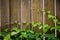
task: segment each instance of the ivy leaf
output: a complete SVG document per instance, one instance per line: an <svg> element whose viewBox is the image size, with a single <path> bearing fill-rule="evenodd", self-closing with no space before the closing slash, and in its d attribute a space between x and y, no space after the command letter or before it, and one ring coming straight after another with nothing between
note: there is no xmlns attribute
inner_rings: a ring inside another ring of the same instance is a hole
<svg viewBox="0 0 60 40"><path fill-rule="evenodd" d="M57 30L60 32L60 29Z"/></svg>
<svg viewBox="0 0 60 40"><path fill-rule="evenodd" d="M1 31L0 33L0 37L2 35Z"/></svg>
<svg viewBox="0 0 60 40"><path fill-rule="evenodd" d="M60 26L54 26L56 27L51 27L50 31L51 30L55 29L58 30L60 29Z"/></svg>
<svg viewBox="0 0 60 40"><path fill-rule="evenodd" d="M33 33L35 32L31 30L30 29L30 33L34 34Z"/></svg>
<svg viewBox="0 0 60 40"><path fill-rule="evenodd" d="M40 29L42 29L42 26L39 26L41 27L37 27Z"/></svg>
<svg viewBox="0 0 60 40"><path fill-rule="evenodd" d="M23 37L27 38L27 33L25 32L21 32L21 36L19 37Z"/></svg>
<svg viewBox="0 0 60 40"><path fill-rule="evenodd" d="M55 19L56 17L57 16L52 16L52 19Z"/></svg>
<svg viewBox="0 0 60 40"><path fill-rule="evenodd" d="M44 30L45 34L50 28L50 25L46 24L44 26Z"/></svg>
<svg viewBox="0 0 60 40"><path fill-rule="evenodd" d="M11 32L11 36L16 35L18 33L16 32Z"/></svg>
<svg viewBox="0 0 60 40"><path fill-rule="evenodd" d="M32 26L36 23L32 22L32 24L31 22Z"/></svg>
<svg viewBox="0 0 60 40"><path fill-rule="evenodd" d="M33 34L29 33L28 36L29 37L27 38L34 39L35 36Z"/></svg>
<svg viewBox="0 0 60 40"><path fill-rule="evenodd" d="M57 19L53 19L54 23L57 22L59 21Z"/></svg>
<svg viewBox="0 0 60 40"><path fill-rule="evenodd" d="M20 31L21 30L16 27L15 27L10 30L12 31L16 31L17 33L20 32Z"/></svg>
<svg viewBox="0 0 60 40"><path fill-rule="evenodd" d="M37 25L36 26L35 22L32 22L32 27L36 27Z"/></svg>
<svg viewBox="0 0 60 40"><path fill-rule="evenodd" d="M42 26L41 25L40 21L39 23L37 23L38 26Z"/></svg>
<svg viewBox="0 0 60 40"><path fill-rule="evenodd" d="M46 12L49 14L51 14L51 12L49 11Z"/></svg>
<svg viewBox="0 0 60 40"><path fill-rule="evenodd" d="M51 17L52 19L52 15L48 15L49 20Z"/></svg>
<svg viewBox="0 0 60 40"><path fill-rule="evenodd" d="M8 32L8 29L3 30L6 32Z"/></svg>
<svg viewBox="0 0 60 40"><path fill-rule="evenodd" d="M59 24L60 24L60 22L56 23Z"/></svg>
<svg viewBox="0 0 60 40"><path fill-rule="evenodd" d="M51 27L51 29L50 30L56 29L54 28L56 27Z"/></svg>
<svg viewBox="0 0 60 40"><path fill-rule="evenodd" d="M33 27L36 27L38 25L34 24Z"/></svg>
<svg viewBox="0 0 60 40"><path fill-rule="evenodd" d="M37 24L38 29L41 29L42 28L42 24L40 22L38 23Z"/></svg>
<svg viewBox="0 0 60 40"><path fill-rule="evenodd" d="M36 40L41 40L41 38L36 37Z"/></svg>
<svg viewBox="0 0 60 40"><path fill-rule="evenodd" d="M4 38L4 40L10 40L10 34L7 34Z"/></svg>

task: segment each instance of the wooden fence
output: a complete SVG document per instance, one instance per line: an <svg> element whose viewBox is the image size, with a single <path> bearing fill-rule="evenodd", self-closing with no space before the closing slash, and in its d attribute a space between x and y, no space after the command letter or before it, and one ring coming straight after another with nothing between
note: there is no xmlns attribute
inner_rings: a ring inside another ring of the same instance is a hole
<svg viewBox="0 0 60 40"><path fill-rule="evenodd" d="M22 23L25 22L33 22L31 21L38 22L42 22L44 26L44 23L48 23L53 25L53 23L51 19L50 21L47 17L47 15L44 16L43 12L42 11L44 8L47 12L47 10L50 10L52 14L53 15L57 16L57 17L60 21L60 13L59 15L60 11L60 0L0 0L0 25L2 29L6 28L4 26L7 24L9 24L13 22L17 22L16 21L21 23L21 26L18 27L22 28L23 28L23 27ZM8 26L9 28L11 27L9 26ZM7 26L6 25L6 27L7 27ZM29 28L30 28L30 27L29 26ZM37 30L37 29L36 28L36 30ZM56 32L56 31L55 30L55 32Z"/></svg>

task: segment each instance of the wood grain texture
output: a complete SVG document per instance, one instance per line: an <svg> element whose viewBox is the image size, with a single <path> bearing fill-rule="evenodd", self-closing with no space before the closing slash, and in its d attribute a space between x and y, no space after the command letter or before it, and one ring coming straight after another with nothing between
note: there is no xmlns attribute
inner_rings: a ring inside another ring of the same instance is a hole
<svg viewBox="0 0 60 40"><path fill-rule="evenodd" d="M56 1L57 5L56 8L57 6L57 18L60 22L60 0L58 0Z"/></svg>
<svg viewBox="0 0 60 40"><path fill-rule="evenodd" d="M1 0L1 24L2 28L6 28L2 26L6 25L8 22L9 24L9 0Z"/></svg>
<svg viewBox="0 0 60 40"><path fill-rule="evenodd" d="M13 22L18 21L20 24L21 20L21 0L11 0L11 12L9 12L9 0L1 0L1 7L0 5L1 9L0 8L1 12L0 10L1 14L0 12L1 16L1 19L0 17L1 20L0 19L1 24L1 26L3 26L7 23L9 23L9 13L11 13L11 22ZM37 23L38 22L42 22L42 0L32 0L32 7L33 21L35 21ZM25 22L30 22L30 16L31 18L30 13L31 9L30 6L31 2L30 4L30 0L22 0L22 24L25 20ZM52 15L54 15L54 6L53 2L54 4L53 0L45 0L45 5L44 3L46 11L49 10L50 10ZM59 16L60 8L60 4L59 0L57 0L57 17L60 21L60 16L59 18L60 14ZM49 23L49 24L53 25L53 24L52 20L51 20L47 18L47 14L45 17L45 23ZM25 26L25 25L24 24L24 26ZM26 26L26 28L27 28L27 27ZM28 28L29 28L29 27L28 26Z"/></svg>
<svg viewBox="0 0 60 40"><path fill-rule="evenodd" d="M38 22L42 22L42 12L41 14L42 8L42 4L41 6L42 2L41 0L33 0L32 7L33 13L32 11L33 15L33 21Z"/></svg>
<svg viewBox="0 0 60 40"><path fill-rule="evenodd" d="M1 26L1 0L0 1L0 28Z"/></svg>
<svg viewBox="0 0 60 40"><path fill-rule="evenodd" d="M51 15L54 15L54 1L52 0L45 0L45 8L46 12L49 11L51 11ZM50 18L49 20L46 14L45 17L45 23L47 23L51 25L53 25L53 22Z"/></svg>

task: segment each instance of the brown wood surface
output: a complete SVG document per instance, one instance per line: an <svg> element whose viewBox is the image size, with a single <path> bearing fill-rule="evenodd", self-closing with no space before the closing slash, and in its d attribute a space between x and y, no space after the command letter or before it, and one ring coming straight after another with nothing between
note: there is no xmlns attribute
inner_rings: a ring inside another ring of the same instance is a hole
<svg viewBox="0 0 60 40"><path fill-rule="evenodd" d="M6 25L7 23L9 23L9 0L1 0L1 26L2 26L2 29L6 27L3 27L4 25ZM6 26L7 27L7 26Z"/></svg>
<svg viewBox="0 0 60 40"><path fill-rule="evenodd" d="M1 26L1 0L0 1L0 28Z"/></svg>
<svg viewBox="0 0 60 40"><path fill-rule="evenodd" d="M11 11L9 12L9 0L0 0L1 4L0 8L1 6L0 10L1 14L0 12L1 15L0 20L1 18L0 22L3 29L4 27L3 26L8 23L9 23L9 13L12 13L11 14L11 23L14 22L18 21L20 24L21 20L21 14L20 16L21 12L21 0L10 0L11 2ZM41 13L42 9L42 0L32 0L32 11L33 17L33 21L38 22L42 22L42 11ZM30 0L22 0L22 24L25 20L25 22L30 22L30 16L31 18L30 13L30 9L31 11L30 6ZM48 10L50 10L53 16L54 14L54 9L53 0L45 0L45 4L43 5L45 5L45 9ZM60 21L60 15L59 14L60 8L60 4L59 0L57 0L57 17ZM53 24L52 20L49 20L45 14L45 23ZM27 28L27 27L26 26L26 28ZM29 27L28 26L28 28L29 28Z"/></svg>

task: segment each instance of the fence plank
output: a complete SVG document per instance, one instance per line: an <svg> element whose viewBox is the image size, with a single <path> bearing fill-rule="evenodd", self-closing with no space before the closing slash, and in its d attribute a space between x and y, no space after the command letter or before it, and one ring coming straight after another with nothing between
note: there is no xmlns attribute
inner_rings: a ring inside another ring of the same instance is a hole
<svg viewBox="0 0 60 40"><path fill-rule="evenodd" d="M19 21L18 17L19 19L19 15L17 15L21 12L18 11L20 11L19 4L19 0L11 0L11 22Z"/></svg>
<svg viewBox="0 0 60 40"><path fill-rule="evenodd" d="M54 14L54 9L53 0L45 0L45 9L46 11L50 10L52 15ZM45 18L46 16L45 23L47 23L53 25L53 24L52 20L48 19L46 14Z"/></svg>
<svg viewBox="0 0 60 40"><path fill-rule="evenodd" d="M9 0L1 0L1 26L2 26L2 29L5 28L5 27L3 27L4 26L8 23L9 23ZM7 27L7 26L6 27Z"/></svg>
<svg viewBox="0 0 60 40"><path fill-rule="evenodd" d="M1 31L1 0L0 1L0 33Z"/></svg>
<svg viewBox="0 0 60 40"><path fill-rule="evenodd" d="M41 22L42 23L42 0L32 0L32 13L33 13L33 20L36 24L37 22ZM34 30L36 30L36 31L40 31L40 30L38 30L37 26L36 28L33 28ZM42 31L42 30L41 30Z"/></svg>
<svg viewBox="0 0 60 40"><path fill-rule="evenodd" d="M57 16L57 18L60 22L60 0L56 0L57 5L56 3L57 7L56 5L57 10L57 14L56 12ZM59 37L60 36L60 32L57 32L57 37Z"/></svg>
<svg viewBox="0 0 60 40"><path fill-rule="evenodd" d="M25 22L30 22L30 0L22 0L22 23ZM26 25L23 25L23 28L26 28ZM28 26L27 28L29 28Z"/></svg>
<svg viewBox="0 0 60 40"><path fill-rule="evenodd" d="M56 3L57 7L57 16L58 20L60 20L60 16L59 18L60 14L60 0L56 0L57 4Z"/></svg>
<svg viewBox="0 0 60 40"><path fill-rule="evenodd" d="M1 0L0 1L0 28L1 26Z"/></svg>
<svg viewBox="0 0 60 40"><path fill-rule="evenodd" d="M20 9L21 5L21 0L11 0L11 24L13 24L12 26L10 27L15 27L17 25L13 26L15 25L13 23L15 22L16 23L19 25L19 29L20 27L21 16L20 18L21 14L20 16L21 9L20 11L21 7Z"/></svg>
<svg viewBox="0 0 60 40"><path fill-rule="evenodd" d="M20 24L21 20L21 2L20 4L21 0L11 0L11 23L14 22L18 21ZM37 22L41 22L42 24L42 0L32 0L32 8L33 18L33 22L34 20L37 24ZM1 0L1 16L0 20L1 18L0 22L1 20L1 25L3 26L7 23L9 23L9 0ZM22 24L24 21L29 22L30 22L30 16L31 18L30 13L31 10L30 5L30 0L22 0ZM52 14L53 15L54 15L54 11L53 0L45 0L45 5L44 3L45 7L46 10L50 10ZM59 12L60 8L60 4L59 4L58 0L57 1L57 17L60 21ZM50 21L47 17L47 14L45 17L45 23L49 23L49 24L53 25L53 23L51 19ZM37 30L35 27L34 30ZM28 28L30 28L29 26ZM3 27L2 26L2 28L3 28ZM27 28L27 27L26 26L26 28Z"/></svg>
<svg viewBox="0 0 60 40"><path fill-rule="evenodd" d="M42 10L41 3L42 5L41 0L33 0L32 6L33 10L32 8L33 12L33 20L36 22L42 22L42 13L41 12Z"/></svg>

